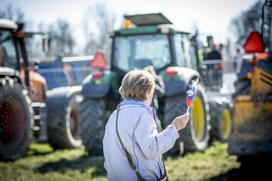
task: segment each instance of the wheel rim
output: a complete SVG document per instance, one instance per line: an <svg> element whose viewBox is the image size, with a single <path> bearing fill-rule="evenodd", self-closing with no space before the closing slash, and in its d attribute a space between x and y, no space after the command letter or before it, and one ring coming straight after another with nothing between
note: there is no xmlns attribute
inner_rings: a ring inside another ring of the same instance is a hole
<svg viewBox="0 0 272 181"><path fill-rule="evenodd" d="M1 144L6 145L13 144L20 140L21 136L21 135L24 131L23 127L24 127L25 114L23 110L22 111L22 106L19 101L12 97L10 97L4 102L0 105L0 123L1 121L0 128L0 136Z"/></svg>
<svg viewBox="0 0 272 181"><path fill-rule="evenodd" d="M79 124L78 115L78 111L74 109L72 109L70 115L70 130L72 135L74 139L79 139Z"/></svg>
<svg viewBox="0 0 272 181"><path fill-rule="evenodd" d="M221 131L223 139L227 139L229 137L231 126L231 118L229 110L226 108L225 107L222 113L221 122Z"/></svg>
<svg viewBox="0 0 272 181"><path fill-rule="evenodd" d="M202 100L200 97L196 96L193 101L192 108L192 116L193 130L195 137L197 141L202 141L204 139L205 135L205 115Z"/></svg>

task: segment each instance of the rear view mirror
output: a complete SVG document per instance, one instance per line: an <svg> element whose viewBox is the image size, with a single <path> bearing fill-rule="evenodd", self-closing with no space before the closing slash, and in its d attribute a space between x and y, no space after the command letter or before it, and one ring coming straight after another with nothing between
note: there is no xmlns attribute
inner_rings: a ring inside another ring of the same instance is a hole
<svg viewBox="0 0 272 181"><path fill-rule="evenodd" d="M243 47L246 54L247 53L260 53L265 51L265 44L262 39L261 36L261 34L259 32L255 31L256 32L252 32L248 37Z"/></svg>

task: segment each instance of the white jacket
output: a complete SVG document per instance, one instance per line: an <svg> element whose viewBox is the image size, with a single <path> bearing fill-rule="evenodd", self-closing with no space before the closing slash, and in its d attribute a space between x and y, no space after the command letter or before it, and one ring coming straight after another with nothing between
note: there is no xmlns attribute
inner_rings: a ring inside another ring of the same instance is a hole
<svg viewBox="0 0 272 181"><path fill-rule="evenodd" d="M132 157L134 164L142 177L146 180L158 180L164 174L165 170L163 169L162 154L172 148L176 140L179 136L177 129L172 125L170 125L160 133L158 133L155 121L155 112L153 108L140 101L130 99L122 101L119 108L118 127L119 134L124 145ZM106 125L104 138L103 139L103 149L105 161L104 166L107 172L108 181L136 181L137 179L136 175L131 168L117 136L116 129L116 115L117 111L114 111L111 115Z"/></svg>

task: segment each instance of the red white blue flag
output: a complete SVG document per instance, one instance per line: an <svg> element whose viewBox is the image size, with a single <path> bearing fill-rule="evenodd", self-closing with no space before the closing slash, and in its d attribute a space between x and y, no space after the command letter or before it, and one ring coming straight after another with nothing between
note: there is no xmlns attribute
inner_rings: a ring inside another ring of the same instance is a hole
<svg viewBox="0 0 272 181"><path fill-rule="evenodd" d="M187 112L189 111L189 107L190 107L195 95L197 91L197 81L195 82L192 84L191 83L190 89L186 92L187 94L186 101L188 108L187 107Z"/></svg>

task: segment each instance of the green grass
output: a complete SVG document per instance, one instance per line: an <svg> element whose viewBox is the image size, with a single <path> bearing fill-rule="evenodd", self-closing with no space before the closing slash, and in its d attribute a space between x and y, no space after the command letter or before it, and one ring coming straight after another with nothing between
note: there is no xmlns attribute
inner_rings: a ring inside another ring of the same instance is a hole
<svg viewBox="0 0 272 181"><path fill-rule="evenodd" d="M166 166L171 179L172 180L207 180L216 179L216 177L221 175L229 171L240 167L240 164L236 161L237 157L228 155L227 150L227 144L215 143L216 144L203 152L190 153L183 157L173 158L168 158L166 161Z"/></svg>
<svg viewBox="0 0 272 181"><path fill-rule="evenodd" d="M76 181L93 180L106 180L106 173L103 167L103 157L90 157L85 153L83 148L72 150L62 150L54 151L48 144L32 144L27 157L26 157L14 162L0 162L0 180L19 181L71 181L78 180ZM166 166L171 180L209 180L227 172L240 166L235 157L227 154L226 150L227 144L216 143L215 145L203 152L192 153L182 157L169 157L166 161Z"/></svg>

